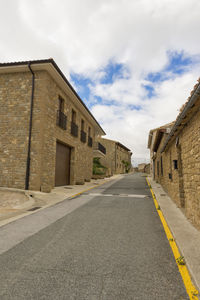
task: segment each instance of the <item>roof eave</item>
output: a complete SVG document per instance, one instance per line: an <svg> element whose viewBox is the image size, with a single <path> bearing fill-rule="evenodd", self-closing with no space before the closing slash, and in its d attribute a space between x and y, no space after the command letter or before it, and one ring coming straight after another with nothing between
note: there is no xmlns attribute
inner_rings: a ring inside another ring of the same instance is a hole
<svg viewBox="0 0 200 300"><path fill-rule="evenodd" d="M33 68L38 65L38 66L47 65L52 65L59 75L64 81L75 96L76 96L80 103L86 110L89 115L92 119L96 125L97 126L95 126L98 133L98 134L102 135L106 135L105 131L103 129L89 110L85 104L77 93L67 79L58 66L52 58L48 59L36 60L34 60L18 62L2 63L0 63L0 73L4 72L4 71L8 70L12 72L12 71L14 67L14 72L16 72L15 68L16 66L18 70L23 71L26 66L30 63Z"/></svg>
<svg viewBox="0 0 200 300"><path fill-rule="evenodd" d="M161 154L165 150L170 140L174 135L177 130L178 130L181 123L183 119L185 119L189 110L193 107L195 103L200 96L200 83L198 83L198 84L192 95L190 99L186 105L183 110L180 114L171 130L171 131L166 140L161 150Z"/></svg>

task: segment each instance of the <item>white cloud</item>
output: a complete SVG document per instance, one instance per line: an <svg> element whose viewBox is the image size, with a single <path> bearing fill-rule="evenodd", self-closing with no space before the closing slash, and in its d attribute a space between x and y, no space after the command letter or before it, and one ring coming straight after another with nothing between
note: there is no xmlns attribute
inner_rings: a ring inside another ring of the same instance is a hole
<svg viewBox="0 0 200 300"><path fill-rule="evenodd" d="M93 107L92 111L94 115L102 124L107 134L108 138L115 139L119 139L133 151L133 159L134 163L139 163L143 161L147 162L149 158L149 151L147 148L147 142L149 130L160 126L175 120L183 103L185 103L198 77L198 69L196 69L194 73L187 73L183 75L161 83L156 85L155 88L157 95L151 99L147 99L141 103L141 110L130 110L127 105L122 103L121 105L117 104L116 106L98 105L98 104Z"/></svg>
<svg viewBox="0 0 200 300"><path fill-rule="evenodd" d="M188 56L200 55L198 37L200 25L200 0L194 0L131 0L58 0L9 0L5 2L1 1L0 20L0 36L1 40L0 49L1 61L12 61L53 57L59 66L69 79L71 71L90 78L96 83L91 87L91 93L88 103L94 102L93 112L96 118L100 121L110 137L118 139L133 150L133 156L139 160L148 158L148 153L146 149L147 136L149 129L174 119L178 113L178 109L186 100L199 75L199 65L194 65L184 74L175 76L171 73L168 80L153 85L157 96L149 100L147 96L147 92L143 87L146 82L146 75L151 72L160 72L168 63L168 51L184 52ZM105 74L104 68L110 63L122 63L129 71L129 78L116 78L112 84L103 85L100 80ZM102 96L103 104L96 104L95 95ZM130 105L137 105L142 107L139 111L130 110ZM109 102L111 106L106 106Z"/></svg>

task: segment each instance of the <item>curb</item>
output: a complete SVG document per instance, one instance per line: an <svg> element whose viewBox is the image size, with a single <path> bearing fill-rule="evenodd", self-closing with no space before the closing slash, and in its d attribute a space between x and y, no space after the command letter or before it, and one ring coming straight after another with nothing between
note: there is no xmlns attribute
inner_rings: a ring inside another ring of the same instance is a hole
<svg viewBox="0 0 200 300"><path fill-rule="evenodd" d="M195 286L193 284L187 267L184 258L180 253L177 245L170 229L157 201L153 190L147 178L146 179L147 183L150 189L154 202L157 212L160 218L162 224L165 231L165 233L172 251L177 265L183 281L187 292L190 299L193 300L198 300L198 297L199 293Z"/></svg>
<svg viewBox="0 0 200 300"><path fill-rule="evenodd" d="M88 191L103 185L111 181L112 180L119 179L110 177L110 180L99 183L96 185L73 195L67 197L55 203L48 204L34 211L28 211L10 218L0 221L0 227L1 227L15 221L24 217L38 212L46 208L51 207L68 199L72 199ZM14 191L21 193L26 193L26 191L16 190L18 189L12 189ZM28 195L31 200L27 201L33 201L33 203L35 202L33 197L32 197ZM7 190L12 190L10 189L8 188L3 188L1 189ZM120 180L121 177L122 176L118 176ZM30 194L34 194L31 191L30 192ZM27 195L29 192L29 191L27 191ZM121 175L120 173L119 175ZM25 208L26 210L26 207Z"/></svg>

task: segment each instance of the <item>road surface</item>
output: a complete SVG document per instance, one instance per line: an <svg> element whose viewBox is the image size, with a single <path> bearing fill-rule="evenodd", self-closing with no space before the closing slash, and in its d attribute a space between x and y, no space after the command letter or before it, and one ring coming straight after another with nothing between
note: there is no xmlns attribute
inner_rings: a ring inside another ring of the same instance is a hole
<svg viewBox="0 0 200 300"><path fill-rule="evenodd" d="M94 300L98 299L109 300L145 300L162 299L171 300L189 299L158 215L155 208L146 180L139 174L124 175L121 179L86 192L75 199L67 200L48 210L43 210L30 216L26 217L0 228L0 240L7 246L0 256L0 299L58 299L81 300L85 299ZM66 201L83 201L90 199L87 203L70 213L65 213ZM62 214L56 221L52 218L52 210L56 216L58 208ZM49 225L44 225L44 218L51 220ZM22 228L24 229L23 238L21 234Z"/></svg>

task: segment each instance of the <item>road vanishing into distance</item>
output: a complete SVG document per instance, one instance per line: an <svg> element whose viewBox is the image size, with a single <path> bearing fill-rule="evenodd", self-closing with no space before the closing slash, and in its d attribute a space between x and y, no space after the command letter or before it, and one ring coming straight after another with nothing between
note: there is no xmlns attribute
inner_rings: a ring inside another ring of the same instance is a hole
<svg viewBox="0 0 200 300"><path fill-rule="evenodd" d="M130 300L134 299L143 300L163 299L168 300L174 299L178 300L189 299L158 215L148 186L144 177L139 174L123 175L120 180L114 180L87 192L73 199L68 199L50 208L42 210L6 225L0 228L0 300L17 299L21 300L40 299L94 300L98 299L109 300ZM87 202L69 214L66 208L68 202L87 201Z"/></svg>

